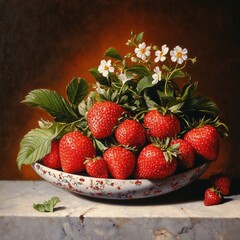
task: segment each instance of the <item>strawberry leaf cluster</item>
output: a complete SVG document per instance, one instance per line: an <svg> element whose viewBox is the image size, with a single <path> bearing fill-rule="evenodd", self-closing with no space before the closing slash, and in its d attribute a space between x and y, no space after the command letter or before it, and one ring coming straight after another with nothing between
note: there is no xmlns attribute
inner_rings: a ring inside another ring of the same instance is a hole
<svg viewBox="0 0 240 240"><path fill-rule="evenodd" d="M227 126L219 121L220 112L215 102L208 98L197 94L198 83L193 81L190 75L184 70L188 63L195 63L197 58L189 58L187 49L177 46L170 51L166 44L159 46L151 45L147 46L143 39L144 33L136 34L132 32L127 44L132 50L123 56L113 47L107 49L98 67L91 68L89 71L97 82L90 91L87 81L81 78L73 78L66 89L66 99L55 91L47 89L39 89L31 91L22 102L31 107L39 108L48 112L53 118L52 122L43 120L39 121L39 128L34 129L25 135L20 144L20 149L17 160L19 168L24 164L31 164L42 159L44 163L51 162L52 166L61 166L62 170L67 172L76 173L86 170L86 158L89 166L97 172L97 176L110 176L115 178L124 179L129 177L159 179L173 174L178 167L193 168L195 157L210 161L217 160L220 136L227 136ZM53 163L56 153L55 149L59 147L59 154L56 158L57 164ZM210 152L206 152L206 146L210 146ZM97 168L101 168L103 171L102 175ZM52 148L54 142L54 148L54 155ZM97 159L102 159L99 163Z"/></svg>

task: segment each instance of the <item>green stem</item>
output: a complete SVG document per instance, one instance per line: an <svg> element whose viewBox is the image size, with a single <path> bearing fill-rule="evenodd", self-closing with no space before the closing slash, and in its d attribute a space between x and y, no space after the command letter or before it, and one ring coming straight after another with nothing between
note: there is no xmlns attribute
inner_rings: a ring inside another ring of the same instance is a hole
<svg viewBox="0 0 240 240"><path fill-rule="evenodd" d="M150 111L148 110L144 110L135 115L133 119L136 120L138 117L139 116L144 113Z"/></svg>
<svg viewBox="0 0 240 240"><path fill-rule="evenodd" d="M185 61L184 62L184 63L182 67L178 68L177 69L178 65L178 62L176 65L174 69L168 74L167 75L165 79L165 83L164 90L165 95L167 96L167 84L173 74L177 71L179 71L185 68L187 63L187 61L190 61L188 60L192 61L193 60L189 58Z"/></svg>

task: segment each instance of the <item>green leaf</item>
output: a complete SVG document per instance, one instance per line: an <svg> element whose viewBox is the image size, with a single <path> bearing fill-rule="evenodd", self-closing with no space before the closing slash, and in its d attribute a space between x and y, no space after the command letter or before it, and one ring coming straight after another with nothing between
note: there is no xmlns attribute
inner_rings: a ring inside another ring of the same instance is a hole
<svg viewBox="0 0 240 240"><path fill-rule="evenodd" d="M169 72L172 70L168 69L170 68L165 65L162 65L162 69Z"/></svg>
<svg viewBox="0 0 240 240"><path fill-rule="evenodd" d="M148 96L146 90L144 93L144 97L146 104L148 108L159 108L160 106Z"/></svg>
<svg viewBox="0 0 240 240"><path fill-rule="evenodd" d="M98 81L101 85L110 86L110 84L107 78L102 76L101 72L100 74L97 68L93 68L88 71L92 74L91 75L96 79L97 83Z"/></svg>
<svg viewBox="0 0 240 240"><path fill-rule="evenodd" d="M52 197L52 198L48 200L43 202L44 203L38 204L33 204L33 208L38 211L43 212L53 212L56 205L56 204L60 202L60 201L59 197Z"/></svg>
<svg viewBox="0 0 240 240"><path fill-rule="evenodd" d="M69 100L73 105L78 106L87 95L88 91L88 86L87 81L81 78L73 78L69 85L67 87L67 95Z"/></svg>
<svg viewBox="0 0 240 240"><path fill-rule="evenodd" d="M142 32L138 34L136 38L136 44L139 44L142 40L144 33L145 32Z"/></svg>
<svg viewBox="0 0 240 240"><path fill-rule="evenodd" d="M129 71L136 74L140 76L146 76L151 75L151 74L147 68L145 66L141 65L134 65L132 66L128 68L127 67L127 72Z"/></svg>
<svg viewBox="0 0 240 240"><path fill-rule="evenodd" d="M120 54L119 54L115 48L111 47L107 49L104 55L104 57L108 57L113 58L118 60L122 60L122 58Z"/></svg>
<svg viewBox="0 0 240 240"><path fill-rule="evenodd" d="M94 138L93 140L95 147L101 151L102 152L103 152L109 148L105 146L101 141Z"/></svg>
<svg viewBox="0 0 240 240"><path fill-rule="evenodd" d="M183 89L182 91L182 95L181 98L183 101L187 99L192 97L195 93L198 85L198 82L194 82L193 84L186 84Z"/></svg>
<svg viewBox="0 0 240 240"><path fill-rule="evenodd" d="M207 114L215 118L216 117L218 116L220 112L215 102L205 97L201 96L195 96L185 101L184 106L182 110L186 113L190 112L194 112L194 114L201 113ZM191 116L191 113L190 114Z"/></svg>
<svg viewBox="0 0 240 240"><path fill-rule="evenodd" d="M143 91L144 89L154 86L152 83L153 79L152 80L151 76L146 76L144 77L138 82L137 86L137 90L139 93Z"/></svg>
<svg viewBox="0 0 240 240"><path fill-rule="evenodd" d="M111 101L116 102L117 102L119 96L119 92L120 91L116 90L112 93L111 97Z"/></svg>
<svg viewBox="0 0 240 240"><path fill-rule="evenodd" d="M35 107L40 108L45 110L51 115L55 118L55 121L64 122L71 122L78 119L78 117L74 111L71 108L67 101L55 91L46 89L38 89L30 92L25 98L22 102L31 107Z"/></svg>
<svg viewBox="0 0 240 240"><path fill-rule="evenodd" d="M21 141L20 144L20 149L18 154L17 159L18 168L20 169L22 164L28 165L36 162L48 154L51 150L51 144L52 140L56 138L66 126L65 124L55 123L49 128L40 129L40 128L33 129L27 133Z"/></svg>
<svg viewBox="0 0 240 240"><path fill-rule="evenodd" d="M180 70L176 70L178 71L174 71L173 74L172 74L170 79L181 78L186 76L186 74L182 71Z"/></svg>

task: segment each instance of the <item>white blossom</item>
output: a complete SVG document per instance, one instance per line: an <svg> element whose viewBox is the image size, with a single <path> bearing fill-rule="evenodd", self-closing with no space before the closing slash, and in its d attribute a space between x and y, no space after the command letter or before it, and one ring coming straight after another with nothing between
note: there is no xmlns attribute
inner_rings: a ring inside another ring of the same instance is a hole
<svg viewBox="0 0 240 240"><path fill-rule="evenodd" d="M118 76L118 77L122 82L124 84L128 81L130 80L126 75L125 73L121 72Z"/></svg>
<svg viewBox="0 0 240 240"><path fill-rule="evenodd" d="M110 72L114 72L114 67L111 66L111 60L105 61L107 60L101 60L100 64L98 68L98 70L104 77L108 77L109 73Z"/></svg>
<svg viewBox="0 0 240 240"><path fill-rule="evenodd" d="M156 63L160 61L162 62L166 60L166 56L164 56L168 53L169 49L165 43L161 48L161 52L160 50L157 50L155 53L156 58L154 60Z"/></svg>
<svg viewBox="0 0 240 240"><path fill-rule="evenodd" d="M131 57L131 61L133 62L137 62L137 58L135 57Z"/></svg>
<svg viewBox="0 0 240 240"><path fill-rule="evenodd" d="M184 60L185 61L186 60L188 56L187 55L188 51L185 47L183 50L180 46L176 46L173 50L170 51L171 59L173 62L177 62L178 64L182 64Z"/></svg>
<svg viewBox="0 0 240 240"><path fill-rule="evenodd" d="M161 82L161 77L162 73L158 66L156 67L155 67L153 71L154 71L154 75L153 73L152 77L154 80L153 79L152 84L154 84L154 85L158 83L160 80Z"/></svg>
<svg viewBox="0 0 240 240"><path fill-rule="evenodd" d="M136 56L144 61L146 61L147 57L151 56L150 55L150 51L151 47L150 46L146 46L146 44L147 43L143 42L139 44L137 49L136 47L135 50Z"/></svg>

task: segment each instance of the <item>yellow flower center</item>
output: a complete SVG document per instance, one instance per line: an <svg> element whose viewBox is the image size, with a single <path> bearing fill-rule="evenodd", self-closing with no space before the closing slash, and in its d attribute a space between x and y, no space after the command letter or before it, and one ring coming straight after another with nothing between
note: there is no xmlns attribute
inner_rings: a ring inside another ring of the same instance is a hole
<svg viewBox="0 0 240 240"><path fill-rule="evenodd" d="M105 72L106 71L110 68L109 67L105 65L104 68Z"/></svg>
<svg viewBox="0 0 240 240"><path fill-rule="evenodd" d="M177 52L176 54L177 58L181 58L183 56L182 52Z"/></svg>
<svg viewBox="0 0 240 240"><path fill-rule="evenodd" d="M142 54L145 54L146 50L145 48L142 48L141 51Z"/></svg>

